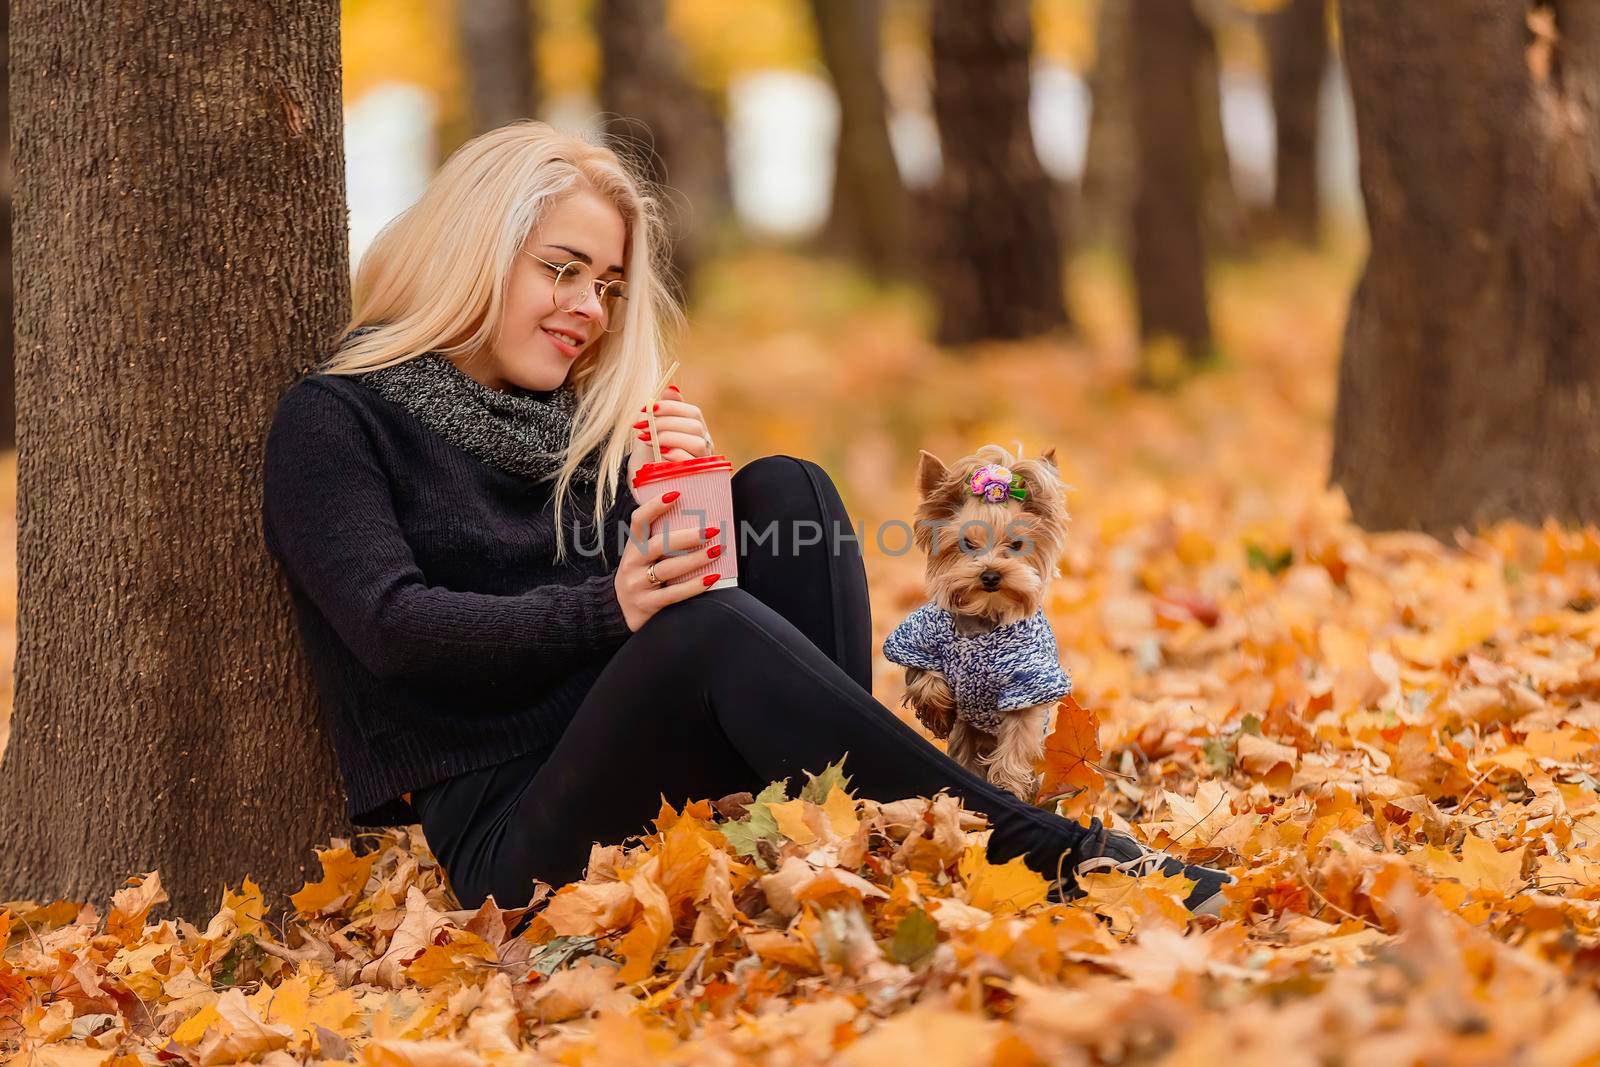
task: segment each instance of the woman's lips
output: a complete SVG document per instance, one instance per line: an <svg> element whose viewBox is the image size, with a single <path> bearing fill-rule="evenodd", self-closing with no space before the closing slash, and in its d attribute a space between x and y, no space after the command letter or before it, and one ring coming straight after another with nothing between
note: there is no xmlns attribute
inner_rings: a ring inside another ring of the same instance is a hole
<svg viewBox="0 0 1600 1067"><path fill-rule="evenodd" d="M541 331L564 357L575 358L580 354L581 349L558 338L547 329L540 327Z"/></svg>

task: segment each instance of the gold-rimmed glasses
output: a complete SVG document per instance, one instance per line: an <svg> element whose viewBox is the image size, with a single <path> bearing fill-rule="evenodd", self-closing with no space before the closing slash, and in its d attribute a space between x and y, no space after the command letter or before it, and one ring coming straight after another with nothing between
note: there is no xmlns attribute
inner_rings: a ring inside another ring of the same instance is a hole
<svg viewBox="0 0 1600 1067"><path fill-rule="evenodd" d="M556 309L566 313L575 312L585 301L590 290L596 293L604 316L603 327L605 332L614 332L620 327L621 316L617 314L617 301L626 300L627 282L621 279L602 281L595 278L589 266L578 259L561 265L544 259L526 249L522 251L554 271L554 284L552 290L552 303Z"/></svg>

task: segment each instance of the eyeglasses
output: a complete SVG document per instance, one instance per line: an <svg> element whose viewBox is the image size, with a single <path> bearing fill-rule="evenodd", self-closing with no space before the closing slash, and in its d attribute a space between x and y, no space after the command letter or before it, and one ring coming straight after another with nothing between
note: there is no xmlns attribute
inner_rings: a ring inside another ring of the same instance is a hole
<svg viewBox="0 0 1600 1067"><path fill-rule="evenodd" d="M617 302L626 299L627 283L620 279L601 281L595 278L589 266L581 261L573 260L563 265L546 260L523 248L524 253L537 260L555 272L551 303L561 312L572 313L582 306L591 290L596 293L604 316L603 330L608 333L615 332L621 326L621 316L616 314Z"/></svg>

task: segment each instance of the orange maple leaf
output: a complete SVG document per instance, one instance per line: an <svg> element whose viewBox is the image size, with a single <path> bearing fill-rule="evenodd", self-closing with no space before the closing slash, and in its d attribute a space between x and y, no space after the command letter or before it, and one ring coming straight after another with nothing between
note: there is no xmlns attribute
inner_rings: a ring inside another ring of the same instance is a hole
<svg viewBox="0 0 1600 1067"><path fill-rule="evenodd" d="M1059 701L1055 727L1045 744L1041 799L1051 799L1064 795L1081 796L1090 801L1102 791L1105 780L1098 764L1102 757L1098 733L1098 720L1094 713L1080 706L1070 694Z"/></svg>

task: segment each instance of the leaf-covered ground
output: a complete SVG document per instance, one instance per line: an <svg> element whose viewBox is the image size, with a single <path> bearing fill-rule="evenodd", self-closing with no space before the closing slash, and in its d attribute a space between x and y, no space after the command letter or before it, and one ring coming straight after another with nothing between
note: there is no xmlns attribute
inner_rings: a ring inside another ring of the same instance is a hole
<svg viewBox="0 0 1600 1067"><path fill-rule="evenodd" d="M1600 726L1600 532L1498 526L1441 543L1415 534L1368 535L1350 526L1340 496L1324 490L1337 335L1350 258L1275 260L1222 270L1215 305L1226 365L1169 396L1141 396L1123 385L1132 362L1123 292L1105 263L1078 263L1074 306L1089 342L998 347L967 362L920 342L927 311L911 297L870 292L842 273L773 256L719 264L685 357L683 384L738 461L775 450L820 459L865 527L878 640L922 599L919 559L873 543L876 523L909 516L917 447L951 459L986 441L1057 447L1073 496L1072 547L1047 605L1082 708L1065 716L1051 756L1069 811L1092 811L1156 845L1239 875L1221 920L1185 918L1182 880L1094 875L1082 901L1051 906L1031 872L984 861L982 822L947 797L857 801L837 768L750 799L669 798L649 835L595 849L586 881L543 895L526 936L507 938L517 913L458 911L415 829L322 848L323 877L287 901L263 901L244 871L205 929L151 917L162 895L156 873L90 902L11 902L0 922L0 1043L39 1063L478 1063L1087 1064L1600 1063L1600 813L1595 776ZM880 663L878 697L898 704L898 671Z"/></svg>

